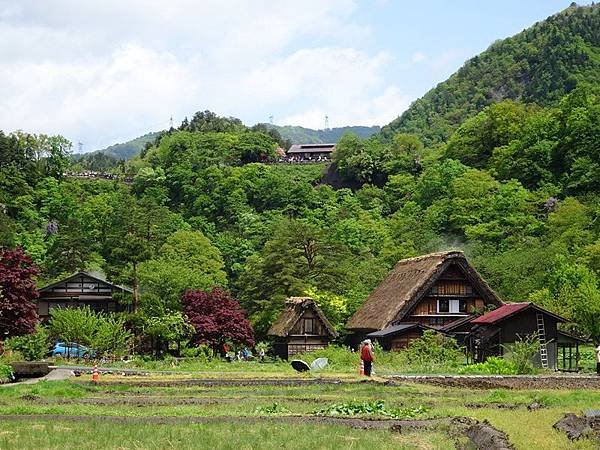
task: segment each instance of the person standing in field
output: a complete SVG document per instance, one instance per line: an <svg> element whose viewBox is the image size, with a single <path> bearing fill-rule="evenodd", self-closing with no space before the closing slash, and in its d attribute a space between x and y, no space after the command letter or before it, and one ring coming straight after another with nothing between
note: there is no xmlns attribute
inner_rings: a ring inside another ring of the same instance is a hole
<svg viewBox="0 0 600 450"><path fill-rule="evenodd" d="M374 356L372 348L371 340L365 340L361 350L361 360L363 361L364 369L364 375L371 377L372 365L374 360Z"/></svg>
<svg viewBox="0 0 600 450"><path fill-rule="evenodd" d="M600 375L600 343L595 350L596 350L597 361L596 368L597 375Z"/></svg>

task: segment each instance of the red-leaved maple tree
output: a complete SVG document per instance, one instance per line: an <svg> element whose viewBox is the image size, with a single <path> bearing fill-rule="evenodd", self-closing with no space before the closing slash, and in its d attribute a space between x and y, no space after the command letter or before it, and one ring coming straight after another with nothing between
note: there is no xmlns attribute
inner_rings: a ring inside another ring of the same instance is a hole
<svg viewBox="0 0 600 450"><path fill-rule="evenodd" d="M255 345L254 333L244 311L230 293L220 288L215 287L209 292L194 290L189 290L183 295L182 300L183 311L188 321L195 329L193 340L196 344L206 344L212 347L217 352L221 351L225 343L240 344L250 346Z"/></svg>
<svg viewBox="0 0 600 450"><path fill-rule="evenodd" d="M40 272L29 256L24 253L22 249L18 248L14 250L0 250L0 341L12 337L32 333L35 329L38 319L36 306L34 301L39 296L34 279Z"/></svg>

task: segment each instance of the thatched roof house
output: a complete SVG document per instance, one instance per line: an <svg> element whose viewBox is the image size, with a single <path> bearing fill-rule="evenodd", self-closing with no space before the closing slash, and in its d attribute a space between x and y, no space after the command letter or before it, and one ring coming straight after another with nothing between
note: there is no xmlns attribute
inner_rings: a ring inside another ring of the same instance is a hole
<svg viewBox="0 0 600 450"><path fill-rule="evenodd" d="M358 335L363 335L405 322L416 323L439 328L452 322L474 314L488 305L501 306L502 301L460 251L447 251L406 259L399 261L382 282L370 295L363 305L353 316L347 324L347 328Z"/></svg>
<svg viewBox="0 0 600 450"><path fill-rule="evenodd" d="M294 354L310 351L326 347L330 341L336 338L338 334L313 299L308 297L289 297L286 302L284 309L269 330L268 335L274 338L274 348L277 355L285 359Z"/></svg>

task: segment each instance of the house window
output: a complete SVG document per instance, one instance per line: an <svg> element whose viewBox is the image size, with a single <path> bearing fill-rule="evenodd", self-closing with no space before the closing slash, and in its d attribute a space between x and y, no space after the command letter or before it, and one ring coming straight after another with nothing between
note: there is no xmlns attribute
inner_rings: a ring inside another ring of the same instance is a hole
<svg viewBox="0 0 600 450"><path fill-rule="evenodd" d="M462 299L438 299L438 313L466 313L467 309L467 304L466 300Z"/></svg>
<svg viewBox="0 0 600 450"><path fill-rule="evenodd" d="M312 318L305 318L304 321L304 334L314 334L315 330L315 326L314 319Z"/></svg>
<svg viewBox="0 0 600 450"><path fill-rule="evenodd" d="M438 302L438 313L446 313L450 312L450 300L446 299L439 299Z"/></svg>

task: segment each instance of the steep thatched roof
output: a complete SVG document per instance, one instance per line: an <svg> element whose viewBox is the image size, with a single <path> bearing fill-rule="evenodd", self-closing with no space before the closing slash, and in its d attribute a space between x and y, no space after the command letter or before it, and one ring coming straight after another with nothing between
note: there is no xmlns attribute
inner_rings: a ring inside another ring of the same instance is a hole
<svg viewBox="0 0 600 450"><path fill-rule="evenodd" d="M451 264L455 264L459 267L476 290L486 302L501 305L502 301L499 298L474 268L466 259L463 253L457 251L435 253L399 261L382 282L370 295L364 304L354 315L347 324L347 328L351 330L374 331L402 321L405 316L428 291L439 277Z"/></svg>
<svg viewBox="0 0 600 450"><path fill-rule="evenodd" d="M338 335L334 328L324 315L321 310L316 304L312 298L306 297L289 297L286 302L284 310L280 314L269 330L268 335L280 337L287 337L295 325L307 309L312 309L323 325L328 334L332 338L336 338Z"/></svg>

